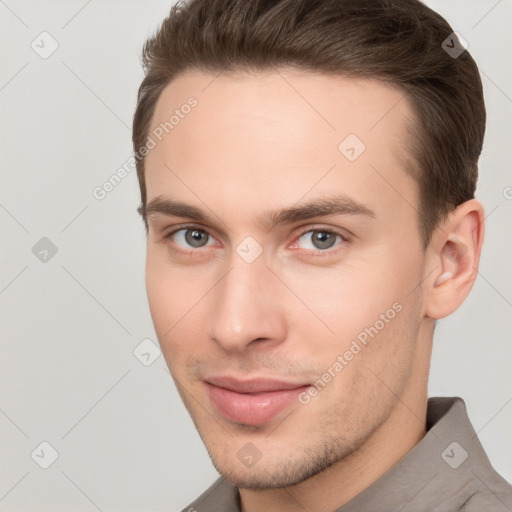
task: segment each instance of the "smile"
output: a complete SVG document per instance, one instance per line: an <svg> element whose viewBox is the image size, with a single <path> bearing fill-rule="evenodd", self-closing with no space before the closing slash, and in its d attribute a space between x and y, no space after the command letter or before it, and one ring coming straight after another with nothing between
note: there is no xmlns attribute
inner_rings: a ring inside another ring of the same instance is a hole
<svg viewBox="0 0 512 512"><path fill-rule="evenodd" d="M265 379L255 379L242 381L227 377L216 377L205 380L209 397L216 411L225 418L234 423L257 426L270 422L274 418L293 404L297 404L297 396L310 386L308 385Z"/></svg>

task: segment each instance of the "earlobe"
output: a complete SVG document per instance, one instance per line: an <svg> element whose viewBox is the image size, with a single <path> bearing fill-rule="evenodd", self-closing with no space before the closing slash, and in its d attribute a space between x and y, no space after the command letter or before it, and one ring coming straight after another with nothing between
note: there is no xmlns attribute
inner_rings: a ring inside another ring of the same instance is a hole
<svg viewBox="0 0 512 512"><path fill-rule="evenodd" d="M446 317L459 308L471 290L477 275L480 255L483 241L484 229L484 214L482 204L473 198L459 206L441 223L432 240L431 267L435 268L431 278L428 282L428 289L426 297L426 316L432 319L438 319Z"/></svg>

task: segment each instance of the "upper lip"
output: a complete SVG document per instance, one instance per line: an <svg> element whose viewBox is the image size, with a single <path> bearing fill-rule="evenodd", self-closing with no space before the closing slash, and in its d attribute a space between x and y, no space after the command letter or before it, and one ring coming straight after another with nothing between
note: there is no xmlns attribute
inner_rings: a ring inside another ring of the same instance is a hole
<svg viewBox="0 0 512 512"><path fill-rule="evenodd" d="M308 385L305 383L301 383L285 381L266 377L260 377L241 380L232 376L213 376L204 379L204 381L210 384L240 393L253 393L270 391L287 390L299 388Z"/></svg>

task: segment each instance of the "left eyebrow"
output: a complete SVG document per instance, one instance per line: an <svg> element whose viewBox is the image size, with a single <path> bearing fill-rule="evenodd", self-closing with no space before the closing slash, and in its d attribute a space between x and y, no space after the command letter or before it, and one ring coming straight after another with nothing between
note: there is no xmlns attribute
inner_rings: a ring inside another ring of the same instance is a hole
<svg viewBox="0 0 512 512"><path fill-rule="evenodd" d="M257 219L262 228L269 230L283 224L289 224L318 217L337 215L363 215L374 219L376 213L366 206L345 196L331 196L317 199L301 205L288 207L277 210L268 210L262 213ZM192 219L198 221L212 222L210 216L198 207L159 196L150 201L145 208L140 207L136 210L144 217L148 217L158 214Z"/></svg>
<svg viewBox="0 0 512 512"><path fill-rule="evenodd" d="M270 230L281 224L289 224L300 221L307 220L317 217L337 215L362 215L374 218L376 213L368 207L345 196L335 196L322 198L297 206L288 207L275 211L265 211L259 218L260 224L267 229Z"/></svg>

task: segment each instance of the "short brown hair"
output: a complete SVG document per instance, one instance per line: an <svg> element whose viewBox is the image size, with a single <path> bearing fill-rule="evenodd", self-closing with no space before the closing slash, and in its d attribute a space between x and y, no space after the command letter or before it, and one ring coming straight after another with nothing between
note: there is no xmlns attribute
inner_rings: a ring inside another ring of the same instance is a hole
<svg viewBox="0 0 512 512"><path fill-rule="evenodd" d="M370 77L392 83L404 92L415 114L410 153L417 169L413 174L418 182L420 198L418 221L425 248L438 223L453 208L474 197L478 172L477 162L482 148L486 118L481 79L475 62L454 37L453 30L444 18L417 0L192 0L187 3L178 2L156 32L144 45L142 59L145 75L139 89L133 124L133 145L136 156L146 142L156 103L162 91L178 74L190 70L218 73L224 71L273 70L289 66L311 71L350 77ZM147 230L144 161L137 158L137 172L141 193L140 211ZM462 53L458 55L446 51L450 47L458 46Z"/></svg>

